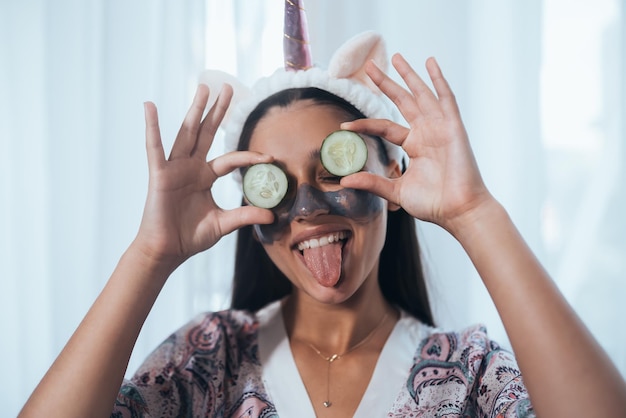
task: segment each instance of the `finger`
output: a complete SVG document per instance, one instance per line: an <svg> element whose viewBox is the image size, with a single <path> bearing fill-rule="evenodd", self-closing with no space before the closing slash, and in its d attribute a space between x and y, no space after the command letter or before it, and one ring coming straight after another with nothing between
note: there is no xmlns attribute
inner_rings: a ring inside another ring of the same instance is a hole
<svg viewBox="0 0 626 418"><path fill-rule="evenodd" d="M369 135L381 137L401 147L407 137L410 130L408 128L386 119L360 119L352 121L341 123L341 129L344 129Z"/></svg>
<svg viewBox="0 0 626 418"><path fill-rule="evenodd" d="M218 128L222 121L230 104L233 94L233 90L231 86L227 84L224 84L215 102L202 122L196 145L192 152L192 155L197 156L205 160L210 148Z"/></svg>
<svg viewBox="0 0 626 418"><path fill-rule="evenodd" d="M220 156L212 160L208 163L215 175L219 177L223 176L238 168L260 163L267 163L273 160L272 156L251 151L235 151L230 153Z"/></svg>
<svg viewBox="0 0 626 418"><path fill-rule="evenodd" d="M426 62L426 67L442 107L446 113L452 113L456 115L460 115L460 111L454 94L443 74L435 58L431 57Z"/></svg>
<svg viewBox="0 0 626 418"><path fill-rule="evenodd" d="M176 138L170 154L170 159L190 156L196 144L201 120L208 100L209 94L208 86L201 84L198 87L190 108L187 113Z"/></svg>
<svg viewBox="0 0 626 418"><path fill-rule="evenodd" d="M144 107L146 130L146 149L149 169L151 172L160 167L165 163L165 156L161 138L158 117L158 113L155 105L151 102L144 103Z"/></svg>
<svg viewBox="0 0 626 418"><path fill-rule="evenodd" d="M244 206L222 212L220 218L220 227L222 235L226 235L243 226L255 224L271 224L274 220L274 214L269 210L251 206Z"/></svg>
<svg viewBox="0 0 626 418"><path fill-rule="evenodd" d="M369 61L366 65L365 70L369 77L388 98L395 104L406 120L411 121L418 117L421 113L416 105L414 98L409 92L393 80L376 65L374 61Z"/></svg>
<svg viewBox="0 0 626 418"><path fill-rule="evenodd" d="M395 69L405 82L409 89L413 94L421 111L424 113L429 113L431 114L439 112L439 106L437 97L429 87L404 58L401 54L395 54L392 58L392 63Z"/></svg>
<svg viewBox="0 0 626 418"><path fill-rule="evenodd" d="M387 201L398 204L395 197L395 188L396 182L386 177L366 172L359 172L342 178L340 182L341 186L351 188L368 191L387 200Z"/></svg>

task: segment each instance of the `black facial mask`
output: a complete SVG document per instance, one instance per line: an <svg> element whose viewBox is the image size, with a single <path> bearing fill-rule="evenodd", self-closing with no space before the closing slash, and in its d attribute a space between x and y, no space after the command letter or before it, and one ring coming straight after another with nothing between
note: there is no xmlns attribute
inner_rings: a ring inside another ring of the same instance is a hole
<svg viewBox="0 0 626 418"><path fill-rule="evenodd" d="M257 236L262 244L270 244L279 239L293 220L300 217L304 218L317 214L315 213L340 216L349 218L359 223L365 223L369 222L382 212L384 207L383 199L369 192L346 188L331 192L323 192L306 183L299 186L294 196L290 200L287 196L284 202L272 210L275 216L275 221L268 225L255 225L254 229Z"/></svg>

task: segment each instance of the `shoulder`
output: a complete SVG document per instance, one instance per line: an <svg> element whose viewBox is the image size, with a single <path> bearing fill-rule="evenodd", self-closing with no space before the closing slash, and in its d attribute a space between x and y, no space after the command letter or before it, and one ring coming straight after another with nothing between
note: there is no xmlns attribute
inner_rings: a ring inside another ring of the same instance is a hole
<svg viewBox="0 0 626 418"><path fill-rule="evenodd" d="M500 350L500 346L489 338L485 326L478 324L456 331L445 331L434 328L429 329L428 334L421 342L416 355L416 360L425 360L451 362L460 362L470 367L481 361L483 357L489 353Z"/></svg>
<svg viewBox="0 0 626 418"><path fill-rule="evenodd" d="M197 315L173 334L184 334L188 333L192 330L209 329L218 329L223 332L232 333L249 332L253 332L256 321L257 323L256 315L251 312L243 310L229 310L231 309L213 312L205 312Z"/></svg>
<svg viewBox="0 0 626 418"><path fill-rule="evenodd" d="M254 362L256 351L258 322L253 312L235 310L225 310L199 314L168 337L147 359L137 374L141 374L141 369L146 368L152 369L155 365L172 364L182 367L192 358L201 358L207 361L214 362L218 359L225 361L241 360L242 356Z"/></svg>
<svg viewBox="0 0 626 418"><path fill-rule="evenodd" d="M233 310L225 310L223 311L199 314L184 326L177 331L170 337L185 343L191 349L199 351L211 351L220 347L220 343L224 343L240 345L249 345L255 343L258 327L258 321L255 314L247 311Z"/></svg>
<svg viewBox="0 0 626 418"><path fill-rule="evenodd" d="M239 402L253 395L258 399L265 399L260 376L260 363L258 357L258 321L255 314L247 311L227 310L199 314L167 338L143 363L132 378L122 386L117 402L118 408L136 411L158 411L163 416L218 414L236 409ZM168 405L165 410L159 405Z"/></svg>
<svg viewBox="0 0 626 418"><path fill-rule="evenodd" d="M421 341L415 353L414 361L406 387L411 398L419 405L423 407L427 404L440 408L444 405L451 410L490 415L497 412L504 416L532 416L531 408L518 366L512 353L503 349L494 341L490 339L485 326L479 324L456 331L445 331L429 327L426 335Z"/></svg>
<svg viewBox="0 0 626 418"><path fill-rule="evenodd" d="M441 387L446 386L462 391L471 386L482 365L483 359L491 352L499 348L497 344L489 340L485 327L481 325L477 325L458 331L445 331L434 328L428 328L415 353L413 365L409 379L408 388L413 398L418 398L425 388L433 386Z"/></svg>
<svg viewBox="0 0 626 418"><path fill-rule="evenodd" d="M417 370L432 368L434 375L441 375L441 371L434 373L437 368L448 370L466 385L473 385L478 380L484 379L488 372L494 371L495 375L490 377L500 380L521 377L521 373L517 365L514 355L501 347L498 343L490 339L485 326L478 324L458 331L446 332L439 330L431 329L430 335L423 339L418 348L415 355L415 365ZM424 372L420 376L425 377Z"/></svg>

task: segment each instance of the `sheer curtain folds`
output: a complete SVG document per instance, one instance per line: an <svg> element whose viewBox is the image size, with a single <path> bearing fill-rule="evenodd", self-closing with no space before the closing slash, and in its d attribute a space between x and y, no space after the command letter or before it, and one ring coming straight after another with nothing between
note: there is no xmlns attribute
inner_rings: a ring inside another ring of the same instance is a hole
<svg viewBox="0 0 626 418"><path fill-rule="evenodd" d="M0 334L0 355L5 362L0 402L8 416L14 416L78 324L137 230L147 187L142 103L149 99L158 105L165 148L169 148L191 99L199 71L208 66L235 74L248 84L281 65L283 1L208 0L168 1L29 0L0 3ZM626 374L626 338L618 323L626 316L624 276L626 259L625 121L626 107L626 9L622 1L510 0L436 1L308 0L307 5L314 63L325 66L338 46L353 34L371 29L384 33L389 53L402 52L422 75L425 58L436 56L455 91L485 180L504 206L563 291L622 371ZM227 307L233 259L233 236L228 236L211 250L188 261L168 282L144 327L129 366L129 376L156 345L196 313ZM442 326L455 328L478 322L486 323L493 338L507 345L506 334L478 277L458 244L438 228L420 222L437 319ZM229 178L217 183L217 200L227 208L239 204L240 192ZM211 156L222 152L218 145Z"/></svg>
<svg viewBox="0 0 626 418"><path fill-rule="evenodd" d="M169 147L195 88L197 74L204 68L204 1L67 1L28 0L0 3L0 139L2 146L0 165L0 262L2 269L0 284L1 357L5 362L1 398L4 414L15 416L25 399L59 352L102 287L139 225L147 187L147 167L144 148L143 102L150 99L159 105L165 145ZM177 327L194 312L189 302L189 281L182 279L170 282L137 344L137 354L143 357L171 330Z"/></svg>

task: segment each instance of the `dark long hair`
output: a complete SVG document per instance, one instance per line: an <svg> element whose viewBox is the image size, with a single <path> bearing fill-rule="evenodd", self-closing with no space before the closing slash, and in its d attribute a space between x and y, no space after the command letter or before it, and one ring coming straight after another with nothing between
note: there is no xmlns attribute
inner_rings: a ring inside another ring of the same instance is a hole
<svg viewBox="0 0 626 418"><path fill-rule="evenodd" d="M379 286L384 297L392 304L404 310L426 324L434 325L427 290L419 245L417 238L415 219L402 209L388 212L386 240L380 254L379 271ZM282 298L290 293L292 289L291 283L273 263L259 242L254 238L252 226L246 226L238 230L236 250L233 288L231 308L256 311L271 302ZM342 110L355 119L365 118L363 114L351 104L338 96L317 88L297 88L284 90L269 97L260 103L249 116L243 128L238 147L239 151L248 149L252 133L258 122L267 114L268 110L275 106L284 107L299 100L310 100L318 104L330 105ZM375 138L379 157L385 166L390 162L381 138Z"/></svg>

